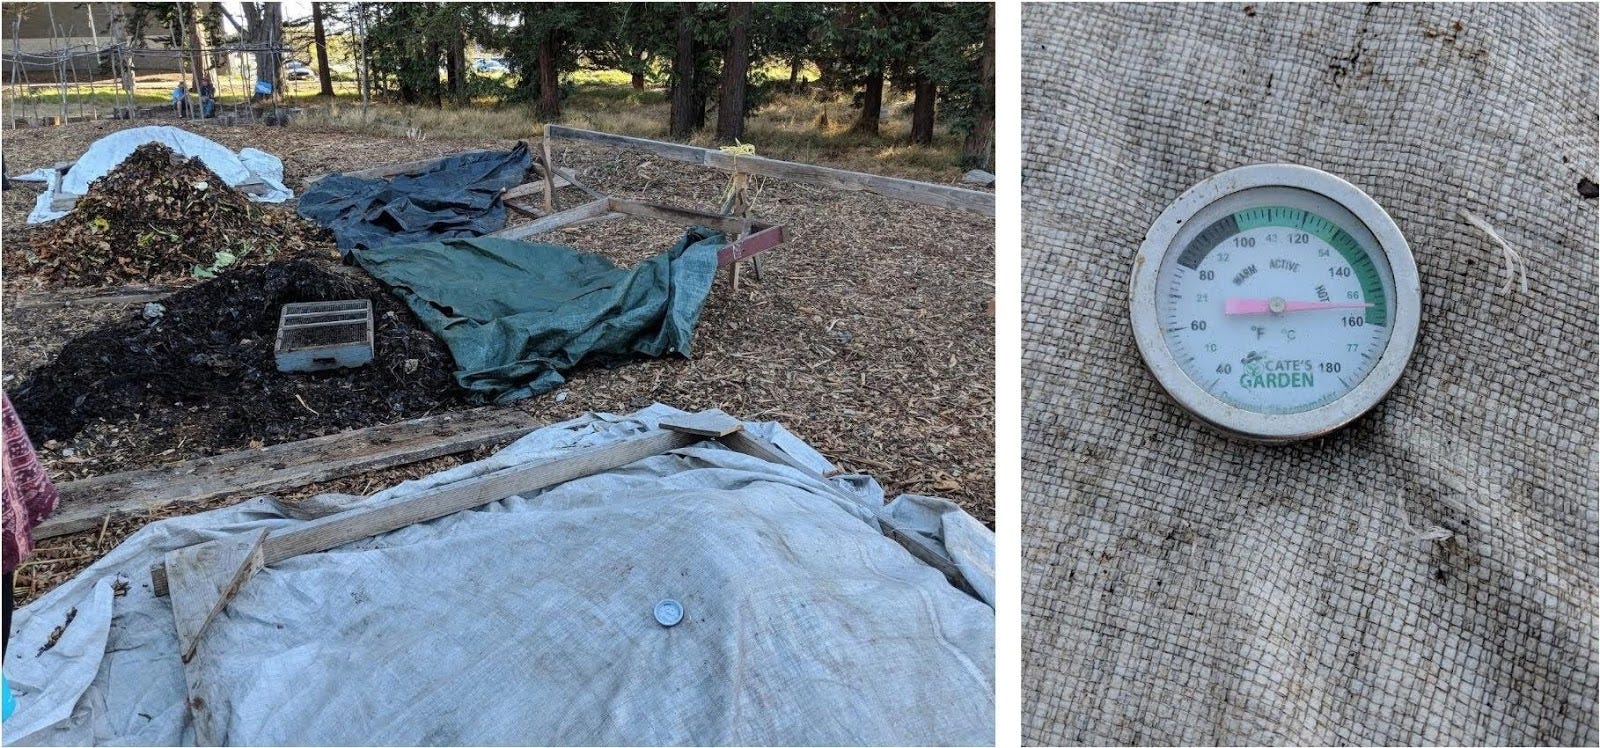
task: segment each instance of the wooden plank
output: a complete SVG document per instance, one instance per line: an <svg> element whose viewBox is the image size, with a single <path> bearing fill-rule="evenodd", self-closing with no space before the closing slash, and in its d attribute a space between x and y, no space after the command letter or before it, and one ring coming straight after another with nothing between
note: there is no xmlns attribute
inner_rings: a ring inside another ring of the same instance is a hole
<svg viewBox="0 0 1600 748"><path fill-rule="evenodd" d="M718 250L718 265L723 266L733 264L748 258L753 258L760 253L777 246L787 240L787 228L783 226L773 226L743 237ZM758 271L757 278L761 276Z"/></svg>
<svg viewBox="0 0 1600 748"><path fill-rule="evenodd" d="M313 520L291 530L269 537L264 546L264 563L269 566L296 556L328 550L345 544L476 507L519 494L527 493L619 468L637 461L702 441L699 436L666 430L658 430L606 445L577 450L572 453L467 479L375 506L360 507ZM166 593L168 580L163 566L152 568L152 586L158 596Z"/></svg>
<svg viewBox="0 0 1600 748"><path fill-rule="evenodd" d="M599 217L610 212L608 200L601 199L525 224L506 228L488 235L497 238L519 240L567 226L581 221Z"/></svg>
<svg viewBox="0 0 1600 748"><path fill-rule="evenodd" d="M511 200L504 200L503 205L508 209L532 219L537 219L541 217L541 213L528 207L525 207Z"/></svg>
<svg viewBox="0 0 1600 748"><path fill-rule="evenodd" d="M253 495L354 475L514 440L538 427L516 409L481 408L476 410L431 416L388 425L182 462L145 470L129 471L60 484L61 501L56 512L34 530L35 538L44 538L99 528L106 517L145 514L160 507L235 495Z"/></svg>
<svg viewBox="0 0 1600 748"><path fill-rule="evenodd" d="M503 192L501 196L503 200L513 200L541 194L547 188L544 181L524 183L508 189ZM556 180L556 188L572 185L564 176L558 176Z"/></svg>
<svg viewBox="0 0 1600 748"><path fill-rule="evenodd" d="M976 592L967 582L957 566L928 539L920 534L902 529L880 509L876 513L880 527L884 535L896 541L916 558L943 573L951 584L970 595L977 596ZM819 482L837 495L853 503L856 498L832 485L824 476L795 459L766 440L742 430L722 437L719 441L732 450L792 468Z"/></svg>
<svg viewBox="0 0 1600 748"><path fill-rule="evenodd" d="M13 297L12 306L17 309L50 306L71 306L93 304L134 304L158 300L171 295L180 289L165 287L128 286L108 288L63 288L54 291L19 293Z"/></svg>
<svg viewBox="0 0 1600 748"><path fill-rule="evenodd" d="M634 137L617 135L558 125L546 125L546 139L557 137L646 152L659 157L721 170L769 177L847 191L863 191L903 201L975 212L992 217L996 214L994 193L966 189L949 185L935 184L753 156L736 156L717 150Z"/></svg>
<svg viewBox="0 0 1600 748"><path fill-rule="evenodd" d="M223 746L226 742L226 725L205 699L205 695L208 690L207 675L221 675L213 668L204 668L197 662L183 662L182 667L187 695L186 705L194 732L195 746Z"/></svg>
<svg viewBox="0 0 1600 748"><path fill-rule="evenodd" d="M567 182L569 186L575 187L588 195L593 199L599 199L605 196L579 179L573 170L558 167L555 170L556 175Z"/></svg>
<svg viewBox="0 0 1600 748"><path fill-rule="evenodd" d="M264 529L258 532L225 538L170 551L164 557L181 660L186 663L191 660L202 637L210 624L248 579L261 568L264 559L262 545L269 532Z"/></svg>
<svg viewBox="0 0 1600 748"><path fill-rule="evenodd" d="M556 193L556 187L552 180L555 173L556 167L553 161L548 133L550 125L546 124L546 135L541 141L543 156L542 169L545 187L543 194L544 207L547 214L555 214L559 209Z"/></svg>
<svg viewBox="0 0 1600 748"><path fill-rule="evenodd" d="M609 203L610 210L634 216L657 219L685 226L703 226L716 229L730 235L736 235L749 233L759 227L764 227L770 224L760 224L749 219L690 209L686 209L638 201L610 198Z"/></svg>
<svg viewBox="0 0 1600 748"><path fill-rule="evenodd" d="M726 414L707 411L671 416L661 419L660 424L661 428L711 438L722 437L742 429L742 422Z"/></svg>

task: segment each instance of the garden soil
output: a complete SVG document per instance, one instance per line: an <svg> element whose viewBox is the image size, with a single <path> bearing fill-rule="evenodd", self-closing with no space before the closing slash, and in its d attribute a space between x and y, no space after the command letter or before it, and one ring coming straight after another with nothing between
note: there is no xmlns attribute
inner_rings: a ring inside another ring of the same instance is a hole
<svg viewBox="0 0 1600 748"><path fill-rule="evenodd" d="M34 371L10 392L36 444L72 440L91 427L99 434L141 444L127 462L145 462L182 442L202 445L212 453L295 440L419 416L460 404L449 351L396 299L369 276L326 259L292 259L234 271L182 291L125 319L97 328L67 343L55 359ZM365 299L373 303L375 358L369 366L310 374L277 371L273 349L281 305L285 303Z"/></svg>

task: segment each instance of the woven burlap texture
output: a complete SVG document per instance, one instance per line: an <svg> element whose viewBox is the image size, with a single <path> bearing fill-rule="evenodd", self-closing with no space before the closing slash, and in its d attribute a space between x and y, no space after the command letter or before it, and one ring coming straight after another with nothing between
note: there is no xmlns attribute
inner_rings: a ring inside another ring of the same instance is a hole
<svg viewBox="0 0 1600 748"><path fill-rule="evenodd" d="M1026 743L1587 744L1596 743L1597 384L1597 202L1579 193L1597 169L1597 6L1236 4L1221 5L1025 5L1022 14L1023 390L1023 732ZM1131 262L1152 222L1183 190L1220 171L1262 161L1296 163L1331 171L1365 190L1392 215L1412 246L1422 276L1422 323L1415 356L1396 388L1374 411L1334 436L1286 447L1244 445L1207 432L1165 395L1140 361L1126 310ZM1525 257L1529 289L1502 295L1502 251L1459 213L1481 216Z"/></svg>

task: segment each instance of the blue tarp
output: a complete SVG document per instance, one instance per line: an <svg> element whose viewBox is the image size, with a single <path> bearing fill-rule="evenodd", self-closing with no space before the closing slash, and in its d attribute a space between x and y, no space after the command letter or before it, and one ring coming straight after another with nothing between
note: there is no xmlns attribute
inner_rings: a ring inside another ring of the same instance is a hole
<svg viewBox="0 0 1600 748"><path fill-rule="evenodd" d="M522 183L532 161L526 144L521 144L507 152L474 152L451 157L425 171L384 179L331 175L315 182L303 195L298 206L299 214L333 231L340 251L347 255L352 249L480 236L498 231L505 226L505 208L500 198L502 191Z"/></svg>

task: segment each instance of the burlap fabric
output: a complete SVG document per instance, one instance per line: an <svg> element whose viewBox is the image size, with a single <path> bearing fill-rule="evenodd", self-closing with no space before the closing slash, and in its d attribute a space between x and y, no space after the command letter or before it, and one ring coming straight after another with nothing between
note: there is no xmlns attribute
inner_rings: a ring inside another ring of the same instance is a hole
<svg viewBox="0 0 1600 748"><path fill-rule="evenodd" d="M1023 18L1023 733L1028 743L1596 743L1597 402L1596 204L1578 185L1597 171L1597 6L1235 4L1172 6L1029 5ZM1130 263L1152 221L1182 191L1217 171L1256 162L1295 162L1335 173L1364 189L1395 218L1414 250L1422 278L1424 319L1412 365L1385 403L1353 426L1325 439L1277 449L1230 442L1203 429L1165 396L1142 365L1126 315ZM1459 215L1462 208L1482 217L1525 257L1530 290L1501 296L1501 251ZM1416 539L1432 526L1449 532L1449 539Z"/></svg>

